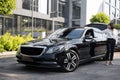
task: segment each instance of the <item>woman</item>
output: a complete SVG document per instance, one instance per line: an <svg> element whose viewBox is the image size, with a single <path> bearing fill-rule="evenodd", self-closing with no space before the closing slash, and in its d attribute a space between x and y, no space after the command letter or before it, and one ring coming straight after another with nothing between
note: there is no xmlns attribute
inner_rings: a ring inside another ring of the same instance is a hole
<svg viewBox="0 0 120 80"><path fill-rule="evenodd" d="M107 37L107 50L105 58L106 60L106 65L112 65L112 62L114 54L114 48L117 42L118 38L118 32L115 28L115 27L114 23L109 23L108 26L109 27L105 30L104 31Z"/></svg>

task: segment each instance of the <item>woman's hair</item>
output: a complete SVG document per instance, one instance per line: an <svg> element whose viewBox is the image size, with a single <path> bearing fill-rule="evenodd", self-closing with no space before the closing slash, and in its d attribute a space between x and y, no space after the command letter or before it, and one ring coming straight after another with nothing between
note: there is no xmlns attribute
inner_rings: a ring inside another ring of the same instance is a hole
<svg viewBox="0 0 120 80"><path fill-rule="evenodd" d="M107 25L112 26L116 23L111 22Z"/></svg>

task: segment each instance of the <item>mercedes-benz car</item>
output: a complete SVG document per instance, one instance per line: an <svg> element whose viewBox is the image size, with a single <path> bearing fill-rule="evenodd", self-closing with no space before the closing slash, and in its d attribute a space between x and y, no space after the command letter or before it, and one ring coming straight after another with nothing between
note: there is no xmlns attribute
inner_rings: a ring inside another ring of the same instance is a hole
<svg viewBox="0 0 120 80"><path fill-rule="evenodd" d="M36 40L27 42L21 45L18 50L16 55L17 59L18 62L24 64L28 66L46 67L53 68L60 68L65 71L69 72L73 71L77 68L80 63L83 63L92 60L96 60L96 58L102 58L105 56L106 50L106 37L104 33L100 30L96 28L89 28L85 27L87 28L67 28L59 29L46 38L41 40Z"/></svg>

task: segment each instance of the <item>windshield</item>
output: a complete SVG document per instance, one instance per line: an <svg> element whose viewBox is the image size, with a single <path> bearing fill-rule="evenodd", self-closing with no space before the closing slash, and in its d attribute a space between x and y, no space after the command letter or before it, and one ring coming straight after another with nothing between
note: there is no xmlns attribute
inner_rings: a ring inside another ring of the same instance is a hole
<svg viewBox="0 0 120 80"><path fill-rule="evenodd" d="M60 29L51 34L48 38L51 38L49 39L54 38L62 38L73 39L77 39L81 37L84 31L83 29L77 28L79 29L73 28L69 28L71 29Z"/></svg>

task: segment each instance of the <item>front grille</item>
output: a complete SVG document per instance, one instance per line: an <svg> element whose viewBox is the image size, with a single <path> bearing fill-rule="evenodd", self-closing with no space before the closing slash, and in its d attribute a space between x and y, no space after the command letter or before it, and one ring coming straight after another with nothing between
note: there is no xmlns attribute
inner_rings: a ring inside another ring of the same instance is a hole
<svg viewBox="0 0 120 80"><path fill-rule="evenodd" d="M43 53L44 48L32 47L21 47L21 53L27 55L41 55L42 51Z"/></svg>

